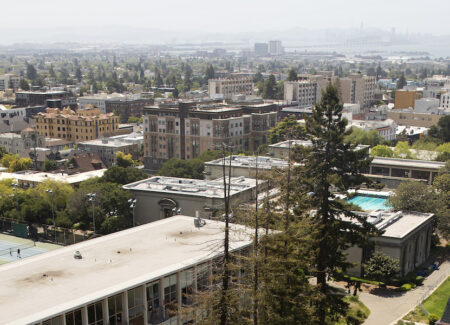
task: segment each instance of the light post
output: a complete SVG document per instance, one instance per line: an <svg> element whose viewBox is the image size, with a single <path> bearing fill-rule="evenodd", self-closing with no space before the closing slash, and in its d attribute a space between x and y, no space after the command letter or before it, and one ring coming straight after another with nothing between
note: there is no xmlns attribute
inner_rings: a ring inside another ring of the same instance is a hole
<svg viewBox="0 0 450 325"><path fill-rule="evenodd" d="M96 193L87 193L88 201L92 203L92 211L93 223L94 235L96 234L95 217L95 207Z"/></svg>
<svg viewBox="0 0 450 325"><path fill-rule="evenodd" d="M47 189L46 192L50 195L51 201L52 217L54 229L54 239L56 243L56 227L54 211L53 197L54 193L53 190L49 189Z"/></svg>
<svg viewBox="0 0 450 325"><path fill-rule="evenodd" d="M129 204L130 202L130 207L132 210L133 215L132 224L133 228L135 225L135 208L137 203L137 199L132 199L131 197L128 201Z"/></svg>

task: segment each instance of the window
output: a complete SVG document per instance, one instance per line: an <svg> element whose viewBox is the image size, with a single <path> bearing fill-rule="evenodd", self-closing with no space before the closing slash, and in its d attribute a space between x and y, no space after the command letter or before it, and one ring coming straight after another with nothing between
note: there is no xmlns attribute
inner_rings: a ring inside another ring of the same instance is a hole
<svg viewBox="0 0 450 325"><path fill-rule="evenodd" d="M128 308L129 318L131 322L131 320L143 315L144 306L143 297L143 290L141 286L135 288L134 289L128 290Z"/></svg>
<svg viewBox="0 0 450 325"><path fill-rule="evenodd" d="M176 276L175 274L170 276L163 279L164 295L164 305L166 306L169 313L169 317L172 317L176 315L178 311L177 302L177 285Z"/></svg>
<svg viewBox="0 0 450 325"><path fill-rule="evenodd" d="M102 325L103 323L103 309L102 302L97 302L97 303L89 305L87 308L88 316L88 324L91 325Z"/></svg>
<svg viewBox="0 0 450 325"><path fill-rule="evenodd" d="M51 319L47 320L42 323L44 325L61 325L63 324L63 320L62 316L59 316L55 317Z"/></svg>
<svg viewBox="0 0 450 325"><path fill-rule="evenodd" d="M160 308L160 304L159 293L160 295L159 286L159 281L155 281L146 285L147 300L148 320L149 323L154 323L156 319L158 319L162 314L162 309Z"/></svg>
<svg viewBox="0 0 450 325"><path fill-rule="evenodd" d="M190 305L193 303L192 298L193 292L194 294L193 281L193 269L189 269L180 273L180 283L182 298L182 304L185 305Z"/></svg>
<svg viewBox="0 0 450 325"><path fill-rule="evenodd" d="M119 294L108 298L108 302L109 320L110 325L118 325L122 323L122 294Z"/></svg>
<svg viewBox="0 0 450 325"><path fill-rule="evenodd" d="M82 316L81 309L78 309L73 311L65 313L66 325L82 325Z"/></svg>

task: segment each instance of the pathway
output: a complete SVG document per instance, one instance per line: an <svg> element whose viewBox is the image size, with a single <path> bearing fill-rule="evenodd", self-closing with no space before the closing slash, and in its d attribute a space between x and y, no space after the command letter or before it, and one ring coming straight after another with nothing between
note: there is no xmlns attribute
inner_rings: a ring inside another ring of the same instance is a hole
<svg viewBox="0 0 450 325"><path fill-rule="evenodd" d="M450 262L447 261L440 265L440 269L435 271L424 280L423 285L404 293L394 292L385 293L378 295L364 292L360 293L360 299L371 311L370 315L363 325L388 325L395 322L417 306L419 301L425 293L429 292L431 294L432 290L441 284L444 275L449 275L450 269Z"/></svg>

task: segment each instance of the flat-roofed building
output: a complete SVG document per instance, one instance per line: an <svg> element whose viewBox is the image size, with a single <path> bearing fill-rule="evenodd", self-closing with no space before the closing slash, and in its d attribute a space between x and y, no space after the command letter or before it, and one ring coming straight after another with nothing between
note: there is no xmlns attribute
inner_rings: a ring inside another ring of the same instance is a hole
<svg viewBox="0 0 450 325"><path fill-rule="evenodd" d="M180 102L177 107L149 107L145 109L146 115L143 120L144 132L144 164L146 169L153 170L159 169L163 163L171 158L186 159L196 158L205 151L220 149L223 143L232 147L235 152L240 150L253 151L267 142L267 135L270 129L275 126L277 119L277 107L273 104L232 105L190 102Z"/></svg>
<svg viewBox="0 0 450 325"><path fill-rule="evenodd" d="M32 106L42 105L46 105L47 100L56 99L67 99L72 97L72 92L55 90L53 91L26 91L16 92L16 98L15 102L17 106L21 107Z"/></svg>
<svg viewBox="0 0 450 325"><path fill-rule="evenodd" d="M361 108L366 108L370 107L373 103L375 98L375 94L377 87L376 77L358 74L352 75L339 79L339 83L337 84L339 93L340 93L341 101L345 103L360 104Z"/></svg>
<svg viewBox="0 0 450 325"><path fill-rule="evenodd" d="M86 241L5 265L0 268L0 284L2 288L0 292L0 324L37 324L41 325L70 324L127 324L131 325L152 324L193 324L195 313L190 316L181 313L181 308L193 304L192 294L210 289L213 268L220 268L220 263L225 224L217 221L207 220L201 224L194 222L195 218L184 216L176 216L171 218ZM251 248L253 230L240 225L231 224L230 229L230 250L237 253ZM79 252L79 259L74 255Z"/></svg>
<svg viewBox="0 0 450 325"><path fill-rule="evenodd" d="M296 146L311 147L313 143L309 140L300 140L288 140L273 144L269 145L268 148L269 156L277 158L286 159L289 157L289 153L293 151ZM368 150L369 146L365 145L359 145L354 149L359 150L363 149Z"/></svg>
<svg viewBox="0 0 450 325"><path fill-rule="evenodd" d="M31 187L35 187L39 184L47 180L52 180L67 183L73 186L78 186L82 182L91 178L96 177L101 177L107 169L100 169L87 172L77 173L73 174L61 173L38 172L30 171L25 171L13 173L5 172L0 172L0 180L11 179L17 182L21 187L26 188Z"/></svg>
<svg viewBox="0 0 450 325"><path fill-rule="evenodd" d="M5 75L0 75L0 91L4 91L8 89L11 89L16 90L19 88L20 80L21 79L19 76L11 74L3 74Z"/></svg>
<svg viewBox="0 0 450 325"><path fill-rule="evenodd" d="M231 177L238 177L242 176L256 178L256 169L258 168L259 175L261 176L263 172L267 172L273 169L284 169L288 167L288 162L285 160L276 158L261 156L244 156L234 155L225 157L225 174L229 176L230 165L231 167ZM222 158L211 161L205 163L205 179L211 180L223 177L223 165L224 159Z"/></svg>
<svg viewBox="0 0 450 325"><path fill-rule="evenodd" d="M137 143L128 142L123 140L119 138L112 138L107 138L91 140L78 143L78 147L82 150L89 153L94 153L98 154L103 163L108 167L113 166L116 162L116 155L119 151L125 154L132 154L132 159L137 160L139 157L139 153L141 146Z"/></svg>
<svg viewBox="0 0 450 325"><path fill-rule="evenodd" d="M367 221L373 224L379 230L383 231L383 235L369 239L375 244L374 249L382 252L390 257L398 260L400 265L400 275L404 276L418 267L426 261L430 254L431 240L431 236L433 232L433 219L434 215L431 213L425 213L404 211L392 212L378 212L365 213L357 212L359 214L367 217ZM355 263L355 267L348 271L350 274L361 275L361 264L365 262L371 256L371 248L362 248L355 246L347 250L347 262Z"/></svg>
<svg viewBox="0 0 450 325"><path fill-rule="evenodd" d="M35 130L46 137L52 137L77 142L96 139L102 136L110 136L118 133L119 117L111 113L102 114L98 108L82 109L75 111L66 108L61 110L54 108L48 108L45 113L38 113L35 117Z"/></svg>
<svg viewBox="0 0 450 325"><path fill-rule="evenodd" d="M434 177L438 174L439 170L445 166L444 162L422 160L418 160L394 158L374 157L371 163L369 174L383 176L401 178L409 178L421 180L425 180L428 184L432 184Z"/></svg>
<svg viewBox="0 0 450 325"><path fill-rule="evenodd" d="M212 79L208 80L208 92L210 98L219 98L228 99L235 95L253 95L254 89L254 83L252 77L236 77L232 76L227 78L219 79Z"/></svg>
<svg viewBox="0 0 450 325"><path fill-rule="evenodd" d="M124 184L123 188L131 191L134 198L138 199L135 209L135 219L138 224L151 222L169 217L177 213L178 209L181 209L181 214L196 215L197 212L201 217L210 218L218 217L217 213L224 210L224 206L223 179L209 180L204 180L157 176L146 179L125 185ZM256 195L256 180L252 178L240 177L231 177L230 197L232 204L245 203L253 200ZM259 187L262 187L264 183L260 181Z"/></svg>
<svg viewBox="0 0 450 325"><path fill-rule="evenodd" d="M394 107L395 109L414 108L415 104L415 101L421 98L421 93L417 91L397 90L395 93L395 102Z"/></svg>

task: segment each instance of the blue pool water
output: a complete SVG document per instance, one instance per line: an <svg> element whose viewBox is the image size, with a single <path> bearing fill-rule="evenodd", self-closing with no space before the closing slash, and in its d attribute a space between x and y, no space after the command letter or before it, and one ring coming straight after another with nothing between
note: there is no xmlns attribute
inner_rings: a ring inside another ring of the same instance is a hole
<svg viewBox="0 0 450 325"><path fill-rule="evenodd" d="M386 210L390 208L391 207L386 204L387 198L369 196L357 195L347 201L349 202L356 205L358 205L362 209L366 211L371 211L379 209Z"/></svg>

